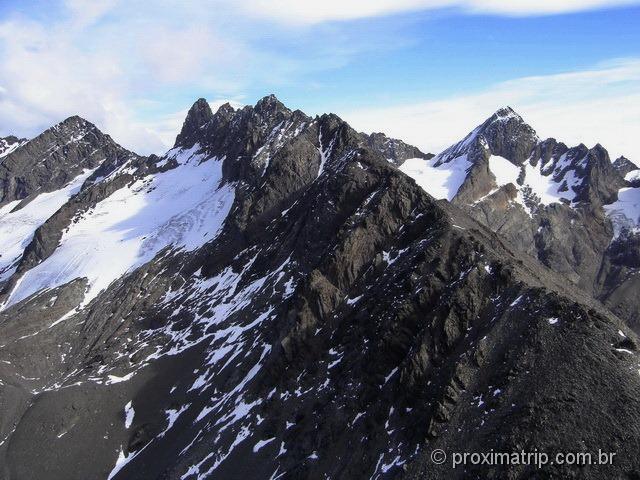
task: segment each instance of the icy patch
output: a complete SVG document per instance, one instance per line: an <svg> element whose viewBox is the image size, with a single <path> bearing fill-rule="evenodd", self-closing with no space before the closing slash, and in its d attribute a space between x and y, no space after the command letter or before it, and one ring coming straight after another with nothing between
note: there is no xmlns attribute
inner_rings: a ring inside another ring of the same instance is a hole
<svg viewBox="0 0 640 480"><path fill-rule="evenodd" d="M104 384L109 385L123 382L127 381L132 378L135 373L136 372L132 372L122 377L114 375L108 375L108 380Z"/></svg>
<svg viewBox="0 0 640 480"><path fill-rule="evenodd" d="M5 139L0 139L0 159L4 158L21 146L29 142L27 141L18 141L10 145L8 143Z"/></svg>
<svg viewBox="0 0 640 480"><path fill-rule="evenodd" d="M351 298L347 299L346 303L350 306L355 304L359 302L359 300L364 296L362 295L359 296L352 299Z"/></svg>
<svg viewBox="0 0 640 480"><path fill-rule="evenodd" d="M120 449L118 457L116 463L114 467L109 475L107 480L111 480L131 459L131 457L127 457L124 453L122 449Z"/></svg>
<svg viewBox="0 0 640 480"><path fill-rule="evenodd" d="M198 145L190 149L169 152L180 163L178 168L149 176L119 190L87 212L64 233L61 243L53 255L26 273L13 290L5 307L16 303L43 289L59 286L77 278L86 277L90 282L83 304L87 303L112 282L128 272L151 260L159 251L168 246L192 250L216 237L233 203L234 191L231 186L222 184L222 161L214 159L208 160L198 153Z"/></svg>
<svg viewBox="0 0 640 480"><path fill-rule="evenodd" d="M620 352L632 355L634 354L633 352L627 349L619 348L614 349L619 352Z"/></svg>
<svg viewBox="0 0 640 480"><path fill-rule="evenodd" d="M332 139L326 149L323 148L322 139L322 134L320 131L318 139L319 145L318 151L320 155L320 163L318 172L317 177L320 177L324 170L325 163L331 154L335 143L335 138Z"/></svg>
<svg viewBox="0 0 640 480"><path fill-rule="evenodd" d="M524 295L520 295L510 304L510 308L511 307L518 305L521 301L523 299Z"/></svg>
<svg viewBox="0 0 640 480"><path fill-rule="evenodd" d="M554 203L558 203L563 199L571 201L575 196L575 192L571 189L564 191L560 191L564 181L564 177L559 178L559 182L554 180L554 171L544 171L540 160L537 165L533 166L527 161L525 165L525 176L524 187L528 186L535 195L540 199L540 203L547 205ZM557 169L559 176L561 173L560 171L563 167ZM571 186L574 186L575 181L571 181ZM557 162L561 163L562 157Z"/></svg>
<svg viewBox="0 0 640 480"><path fill-rule="evenodd" d="M466 154L445 163L442 163L436 166L437 161L435 157L430 160L426 160L419 158L408 159L398 168L403 172L413 178L420 187L436 199L446 199L450 201L456 194L466 177L468 170L472 164L467 159Z"/></svg>
<svg viewBox="0 0 640 480"><path fill-rule="evenodd" d="M179 410L173 409L166 410L165 414L167 415L167 420L168 424L165 430L158 436L162 437L171 429L177 420L181 415L183 413L190 407L190 403L182 406Z"/></svg>

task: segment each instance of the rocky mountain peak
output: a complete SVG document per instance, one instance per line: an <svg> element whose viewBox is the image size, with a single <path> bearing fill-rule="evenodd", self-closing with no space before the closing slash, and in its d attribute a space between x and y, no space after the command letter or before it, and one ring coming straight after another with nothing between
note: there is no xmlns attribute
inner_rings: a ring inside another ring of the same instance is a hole
<svg viewBox="0 0 640 480"><path fill-rule="evenodd" d="M92 123L79 116L74 115L53 126L5 156L0 166L0 205L15 200L29 199L33 194L57 190L84 172L98 168L119 165L135 155L116 144L110 136L103 133Z"/></svg>
<svg viewBox="0 0 640 480"><path fill-rule="evenodd" d="M276 112L284 110L289 111L289 110L274 94L270 94L260 99L253 108L256 113L263 115L267 115L276 113Z"/></svg>
<svg viewBox="0 0 640 480"><path fill-rule="evenodd" d="M529 156L534 146L538 143L539 139L534 129L525 122L522 117L518 114L510 107L503 107L496 112L480 126L477 133L485 142L492 155L497 155L505 158L515 164L522 164Z"/></svg>
<svg viewBox="0 0 640 480"><path fill-rule="evenodd" d="M515 119L524 122L522 118L511 106L505 106L498 109L490 118L495 120L504 119L502 120Z"/></svg>
<svg viewBox="0 0 640 480"><path fill-rule="evenodd" d="M33 139L34 141L39 140L49 141L51 138L46 134L51 134L51 136L62 141L70 141L72 142L80 139L90 132L100 136L105 136L94 124L80 116L76 115L73 115L60 122L44 132L39 136Z"/></svg>
<svg viewBox="0 0 640 480"><path fill-rule="evenodd" d="M400 140L390 138L383 133L378 132L374 132L367 137L367 146L382 153L387 160L399 166L407 159L418 158L427 160L435 156L430 153L425 153L415 146L409 145Z"/></svg>
<svg viewBox="0 0 640 480"><path fill-rule="evenodd" d="M176 139L175 147L189 147L198 142L201 137L201 131L209 122L213 118L213 113L209 104L205 98L199 98L192 106L188 112L180 132Z"/></svg>
<svg viewBox="0 0 640 480"><path fill-rule="evenodd" d="M637 165L625 157L623 156L618 157L613 163L614 168L615 168L624 176L630 172L638 169Z"/></svg>
<svg viewBox="0 0 640 480"><path fill-rule="evenodd" d="M529 158L532 150L538 143L539 139L534 129L530 126L510 107L503 107L498 110L480 125L471 132L461 141L448 148L436 156L436 166L450 162L458 158L463 157L473 164L485 162L490 156L499 156L516 165L520 165Z"/></svg>

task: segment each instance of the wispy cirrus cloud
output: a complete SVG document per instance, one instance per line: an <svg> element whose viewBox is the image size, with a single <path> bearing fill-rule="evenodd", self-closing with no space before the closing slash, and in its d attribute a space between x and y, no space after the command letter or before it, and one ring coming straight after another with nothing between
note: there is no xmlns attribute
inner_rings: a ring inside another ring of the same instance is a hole
<svg viewBox="0 0 640 480"><path fill-rule="evenodd" d="M340 112L354 127L368 132L379 131L401 138L430 152L437 153L462 138L501 106L512 106L543 138L552 136L570 145L584 143L590 146L600 143L608 149L613 157L624 155L640 164L640 145L636 140L640 127L640 58L616 60L584 70L551 75L528 77L501 82L491 87L477 92L440 99L399 105L390 105Z"/></svg>

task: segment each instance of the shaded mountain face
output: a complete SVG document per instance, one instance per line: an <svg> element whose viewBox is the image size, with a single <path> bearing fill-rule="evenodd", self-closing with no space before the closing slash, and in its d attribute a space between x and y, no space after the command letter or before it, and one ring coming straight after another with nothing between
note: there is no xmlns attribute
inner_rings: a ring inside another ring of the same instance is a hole
<svg viewBox="0 0 640 480"><path fill-rule="evenodd" d="M582 469L582 478L629 477L640 474L636 453L640 444L640 384L637 336L619 319L583 291L512 246L457 205L434 199L394 165L398 158L332 114L311 118L268 96L253 106L235 110L226 104L214 114L203 100L193 104L174 148L161 157L128 157L122 161L104 161L54 191L36 194L24 208L0 215L0 226L54 193L70 198L37 228L4 284L0 326L0 478L21 479L381 478L530 478L532 474L565 478L575 472L570 466L453 468L429 463L432 449L497 451L616 451L616 463ZM504 152L517 152L504 137Z"/></svg>
<svg viewBox="0 0 640 480"><path fill-rule="evenodd" d="M640 304L627 293L637 287L638 227L640 223L640 191L636 178L640 172L631 161L622 157L612 163L607 152L600 144L592 148L581 145L570 148L554 139L539 140L534 130L510 108L500 110L462 140L429 161L408 160L400 168L413 177L427 192L450 200L520 250L538 259L546 266L561 274L587 292L602 301L638 330Z"/></svg>

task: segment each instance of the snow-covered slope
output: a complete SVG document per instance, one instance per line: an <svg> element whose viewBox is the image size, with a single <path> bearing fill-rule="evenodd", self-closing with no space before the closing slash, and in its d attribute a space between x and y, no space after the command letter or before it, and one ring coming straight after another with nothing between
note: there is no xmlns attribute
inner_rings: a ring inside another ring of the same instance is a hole
<svg viewBox="0 0 640 480"><path fill-rule="evenodd" d="M462 155L454 158L447 163L438 163L437 156L431 159L415 158L408 159L399 167L401 171L412 177L423 189L437 199L446 199L450 201L455 195L465 179L471 164L467 159L466 153Z"/></svg>
<svg viewBox="0 0 640 480"><path fill-rule="evenodd" d="M59 190L40 194L31 201L21 208L17 208L21 201L16 199L0 208L0 281L6 280L15 270L16 264L24 250L32 239L35 231L41 225L75 194L79 191L84 182L93 171L87 170Z"/></svg>
<svg viewBox="0 0 640 480"><path fill-rule="evenodd" d="M24 274L9 295L5 308L41 290L54 288L77 278L88 278L89 286L84 303L88 302L113 281L132 269L152 259L159 251L168 246L192 250L213 239L227 215L234 199L233 187L222 184L221 160L206 158L197 145L187 150L177 149L169 151L161 163L174 160L178 166L167 171L142 177L118 190L78 217L64 233L60 245L50 257ZM53 198L60 198L65 192L56 192ZM41 219L48 215L49 211L40 211Z"/></svg>

